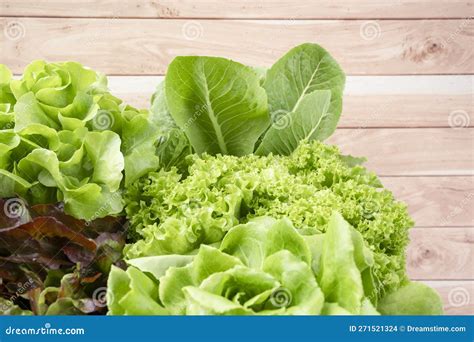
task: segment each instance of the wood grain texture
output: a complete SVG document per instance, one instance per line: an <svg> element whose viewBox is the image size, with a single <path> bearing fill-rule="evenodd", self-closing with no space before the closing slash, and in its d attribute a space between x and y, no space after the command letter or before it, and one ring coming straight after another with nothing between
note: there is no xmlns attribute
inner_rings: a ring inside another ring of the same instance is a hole
<svg viewBox="0 0 474 342"><path fill-rule="evenodd" d="M463 280L474 280L474 227L459 228L453 227L442 228L430 227L428 228L415 228L410 230L410 235L411 241L407 250L407 270L411 279L421 279L425 280L438 279Z"/></svg>
<svg viewBox="0 0 474 342"><path fill-rule="evenodd" d="M474 77L470 76L392 76L388 77L372 76L348 76L345 93L343 111L338 127L347 128L398 127L402 128L431 127L474 127L474 99L472 93L472 85L474 81ZM162 81L163 77L159 76L110 76L109 81L109 87L114 94L133 106L140 108L149 108L150 99L157 85Z"/></svg>
<svg viewBox="0 0 474 342"><path fill-rule="evenodd" d="M381 179L384 186L392 191L396 199L406 203L410 214L414 220L417 227L449 227L453 226L464 227L474 227L474 177L457 177L451 176L449 177L382 177Z"/></svg>
<svg viewBox="0 0 474 342"><path fill-rule="evenodd" d="M388 128L386 129L337 129L327 142L338 146L344 154L351 154L357 156L364 156L368 157L367 167L380 175L474 175L474 128L432 128L418 129Z"/></svg>
<svg viewBox="0 0 474 342"><path fill-rule="evenodd" d="M472 4L468 1L450 0L356 0L294 0L265 0L261 1L243 0L227 0L221 6L217 1L201 0L129 0L125 1L111 0L47 1L15 0L1 0L0 5L1 13L6 16L44 16L67 17L125 17L158 18L256 18L264 19L275 18L309 19L328 18L464 18L472 8Z"/></svg>
<svg viewBox="0 0 474 342"><path fill-rule="evenodd" d="M291 21L269 20L167 20L151 19L146 21L135 19L69 19L47 18L0 18L0 24L4 29L0 39L1 52L0 62L11 67L15 73L20 73L26 64L35 59L42 58L50 60L70 60L72 55L75 60L109 74L128 75L164 74L168 64L176 55L216 55L231 58L250 65L269 66L293 46L305 42L317 42L326 48L340 63L347 73L353 75L432 74L457 74L474 72L474 49L465 48L474 44L474 20L391 20L375 21L307 20ZM19 29L20 33L12 34L11 28Z"/></svg>
<svg viewBox="0 0 474 342"><path fill-rule="evenodd" d="M474 315L474 281L422 281L427 285L435 289L440 295L444 304L444 313L447 315Z"/></svg>
<svg viewBox="0 0 474 342"><path fill-rule="evenodd" d="M78 0L73 2L62 0L0 0L0 62L9 65L17 74L34 59L63 60L76 60L110 75L141 75L110 77L111 91L134 106L146 107L160 77L143 75L163 75L170 61L177 55L215 55L227 57L251 65L269 66L291 47L303 42L316 42L322 45L337 59L348 74L344 108L337 132L328 142L339 145L343 152L368 157L367 167L380 175L383 183L398 200L406 202L417 227L410 231L411 242L407 251L407 270L411 278L421 280L441 294L447 315L474 314L473 234L474 230L474 136L473 76L433 76L435 75L474 74L474 21L465 19L473 14L473 1L449 0L229 0L220 6L209 0Z"/></svg>
<svg viewBox="0 0 474 342"><path fill-rule="evenodd" d="M471 95L418 95L404 94L402 95L347 95L344 99L344 109L338 127L356 128L385 127L409 127L413 128L422 127L449 127L453 126L466 127L474 127L474 104Z"/></svg>

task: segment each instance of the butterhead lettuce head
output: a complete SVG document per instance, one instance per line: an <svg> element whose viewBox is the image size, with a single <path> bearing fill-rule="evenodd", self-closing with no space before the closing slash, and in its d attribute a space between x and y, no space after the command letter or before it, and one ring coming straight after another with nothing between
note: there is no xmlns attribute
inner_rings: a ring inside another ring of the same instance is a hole
<svg viewBox="0 0 474 342"><path fill-rule="evenodd" d="M121 213L123 209L122 184L132 181L159 166L154 144L159 132L148 111L140 111L123 103L108 92L106 77L75 62L51 63L37 60L26 67L21 79L13 79L10 71L0 64L0 197L22 196L29 204L64 202L66 212L78 218L88 220Z"/></svg>

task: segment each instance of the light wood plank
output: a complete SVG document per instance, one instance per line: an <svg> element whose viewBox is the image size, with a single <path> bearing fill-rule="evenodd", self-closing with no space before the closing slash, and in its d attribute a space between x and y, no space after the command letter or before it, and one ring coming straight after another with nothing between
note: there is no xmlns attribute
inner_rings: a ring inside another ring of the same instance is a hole
<svg viewBox="0 0 474 342"><path fill-rule="evenodd" d="M422 282L434 288L440 295L444 304L444 310L446 315L474 315L474 281L424 281Z"/></svg>
<svg viewBox="0 0 474 342"><path fill-rule="evenodd" d="M127 75L165 74L167 64L177 55L216 55L231 58L250 65L268 66L292 47L303 42L318 42L332 53L349 75L434 74L451 74L474 73L474 49L468 49L474 42L474 22L470 20L388 20L374 22L366 21L310 20L288 21L270 20L266 21L246 20L151 20L122 19L0 18L0 26L4 27L0 40L1 52L0 63L9 65L16 73L20 73L26 64L35 59L42 58L50 60L76 60L108 74ZM9 28L19 29L20 33L12 37Z"/></svg>
<svg viewBox="0 0 474 342"><path fill-rule="evenodd" d="M392 191L396 199L406 203L410 214L414 220L417 227L448 227L452 226L467 227L474 227L474 177L452 177L382 177L381 179L384 186Z"/></svg>
<svg viewBox="0 0 474 342"><path fill-rule="evenodd" d="M474 127L474 104L471 95L415 95L406 94L402 95L347 95L344 99L344 109L338 127L356 128L387 127L410 127L414 128L421 127Z"/></svg>
<svg viewBox="0 0 474 342"><path fill-rule="evenodd" d="M474 128L442 128L406 129L390 128L388 129L337 129L333 136L329 138L327 142L338 146L343 153L358 156L365 156L369 159L365 166L381 175L474 175Z"/></svg>
<svg viewBox="0 0 474 342"><path fill-rule="evenodd" d="M464 228L451 227L443 228L429 227L431 228L415 228L410 230L410 237L411 241L407 250L407 270L411 279L421 279L425 280L436 279L463 280L474 280L474 228L470 227Z"/></svg>
<svg viewBox="0 0 474 342"><path fill-rule="evenodd" d="M15 0L3 0L0 4L1 13L6 16L44 16L67 17L131 17L154 18L277 18L311 19L322 18L462 18L473 8L469 1L450 0L356 0L265 0L256 1L248 0L227 0L221 5L217 1L201 0L162 0L158 1L150 0L130 0L126 1L110 0L46 1Z"/></svg>
<svg viewBox="0 0 474 342"><path fill-rule="evenodd" d="M436 96L445 95L469 95L474 99L474 75L420 75L412 76L408 75L376 76L358 76L348 75L346 81L344 95L356 96L365 95L432 95ZM108 76L109 86L113 91L119 91L122 93L142 92L150 94L154 91L156 87L164 78L164 76L113 76Z"/></svg>
<svg viewBox="0 0 474 342"><path fill-rule="evenodd" d="M338 127L343 128L400 127L474 127L474 102L472 94L472 85L474 78L470 76L392 76L388 77L372 76L348 76L344 99L344 109ZM110 76L109 81L109 86L112 92L127 103L140 108L149 108L149 101L157 85L164 78L160 76ZM385 82L380 82L381 77Z"/></svg>

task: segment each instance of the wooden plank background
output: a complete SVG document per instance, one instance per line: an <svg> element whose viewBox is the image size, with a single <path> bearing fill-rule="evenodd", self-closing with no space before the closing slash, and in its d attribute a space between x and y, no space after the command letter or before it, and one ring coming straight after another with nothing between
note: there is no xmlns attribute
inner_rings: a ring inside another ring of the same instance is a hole
<svg viewBox="0 0 474 342"><path fill-rule="evenodd" d="M7 29L13 27L22 31L23 38L13 40L4 35L0 43L8 53L1 57L15 72L20 72L25 65L38 56L51 60L65 60L74 54L76 60L108 74L137 75L164 74L167 66L174 56L194 54L216 55L231 58L250 65L268 66L292 47L303 42L316 41L330 51L349 75L425 74L453 74L474 73L474 52L466 47L473 44L474 24L472 20L378 20L241 20L133 19L37 18L2 18L0 24Z"/></svg>
<svg viewBox="0 0 474 342"><path fill-rule="evenodd" d="M229 0L220 6L216 1L190 0L168 1L154 0L79 0L74 2L55 0L0 0L0 63L7 64L17 75L33 59L76 60L108 74L111 91L131 104L146 109L152 93L166 71L168 63L177 55L214 55L225 56L247 64L268 66L291 47L303 42L315 42L321 44L337 59L348 74L343 113L339 128L329 142L338 145L344 153L367 156L369 168L380 175L385 186L392 190L397 199L406 202L417 226L410 231L411 242L407 252L407 269L410 277L433 286L442 296L447 314L474 314L474 119L473 108L474 38L473 1L441 0Z"/></svg>
<svg viewBox="0 0 474 342"><path fill-rule="evenodd" d="M464 17L472 9L472 5L469 1L449 0L388 0L384 1L374 0L262 0L258 1L246 0L225 0L225 6L219 6L216 1L186 0L145 1L141 0L96 0L56 1L7 0L0 2L3 15L13 16L56 17L110 17L133 18L223 18L294 19L310 19L319 18L323 19L340 18L350 19L363 18L454 18Z"/></svg>

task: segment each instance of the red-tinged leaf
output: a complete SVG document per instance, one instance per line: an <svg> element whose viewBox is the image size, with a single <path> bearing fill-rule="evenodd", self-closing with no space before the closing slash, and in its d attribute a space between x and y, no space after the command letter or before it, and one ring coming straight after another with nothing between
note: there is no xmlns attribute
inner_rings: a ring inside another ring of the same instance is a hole
<svg viewBox="0 0 474 342"><path fill-rule="evenodd" d="M64 213L62 204L42 204L28 208L25 204L22 217L12 218L7 216L5 212L0 212L0 297L11 298L17 291L19 285L34 279L34 286L16 300L20 306L30 310L35 314L104 314L107 309L103 304L97 305L93 298L95 291L106 289L107 277L111 265L120 265L122 261L122 251L125 244L126 225L123 217L107 217L89 222L76 219ZM6 204L5 200L0 200L0 204Z"/></svg>
<svg viewBox="0 0 474 342"><path fill-rule="evenodd" d="M0 199L0 230L7 228L19 226L31 220L26 202L20 199L16 198L10 198L8 199Z"/></svg>
<svg viewBox="0 0 474 342"><path fill-rule="evenodd" d="M47 242L47 238L59 238L64 239L62 244L59 240L57 245L56 245L58 252L69 243L73 243L91 251L95 251L97 247L96 243L92 240L79 233L72 230L62 223L53 217L45 217L41 216L33 219L32 221L20 226L0 230L0 238L10 243L10 246L14 246L19 244L19 242L25 242L31 240L37 241L38 243ZM12 251L14 254L16 251Z"/></svg>

